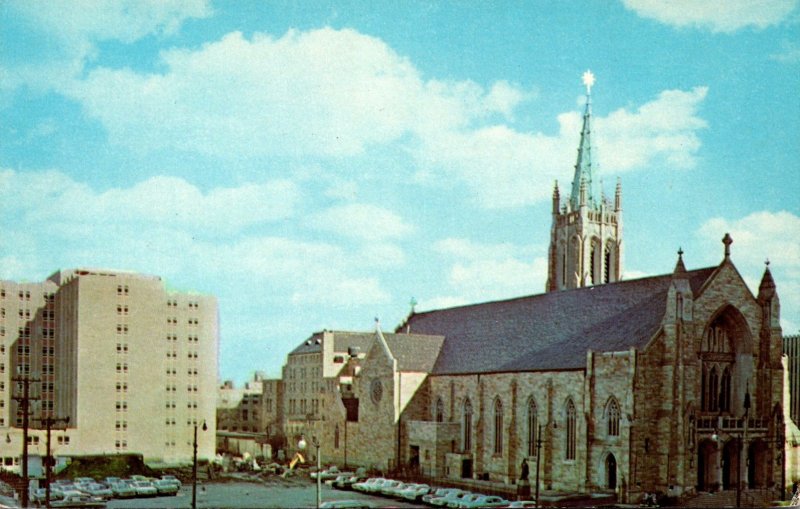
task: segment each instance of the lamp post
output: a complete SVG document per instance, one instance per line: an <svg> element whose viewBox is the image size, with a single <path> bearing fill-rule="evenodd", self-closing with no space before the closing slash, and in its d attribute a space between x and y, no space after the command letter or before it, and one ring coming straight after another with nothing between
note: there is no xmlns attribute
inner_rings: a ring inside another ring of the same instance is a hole
<svg viewBox="0 0 800 509"><path fill-rule="evenodd" d="M196 509L197 506L196 501L197 479L197 452L198 446L197 442L198 430L198 426L195 422L194 426L193 449L193 459L192 482L192 499L191 508ZM205 419L202 424L202 430L205 431L208 429Z"/></svg>
<svg viewBox="0 0 800 509"><path fill-rule="evenodd" d="M316 436L312 436L312 444L315 448L317 465L316 490L316 507L319 509L321 505L321 458L319 453L320 449L320 443ZM307 447L307 443L303 434L298 443L298 448L303 450Z"/></svg>
<svg viewBox="0 0 800 509"><path fill-rule="evenodd" d="M536 446L537 455L536 462L536 478L535 497L536 507L540 507L539 502L539 496L540 470L541 448L543 441L541 436L542 432L542 426L541 423L538 427L538 431L537 435Z"/></svg>

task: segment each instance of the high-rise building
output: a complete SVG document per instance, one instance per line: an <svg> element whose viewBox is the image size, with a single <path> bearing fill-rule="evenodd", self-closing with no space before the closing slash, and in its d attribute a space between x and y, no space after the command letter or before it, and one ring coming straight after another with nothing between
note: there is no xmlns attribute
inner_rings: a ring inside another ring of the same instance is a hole
<svg viewBox="0 0 800 509"><path fill-rule="evenodd" d="M32 427L37 425L36 417L51 416L69 418L68 430L59 433L54 454L61 456L112 453L140 453L147 461L184 462L192 459L194 427L206 423L207 431L198 431L198 457L211 459L215 451L215 428L218 330L217 304L215 297L168 291L160 277L119 271L76 269L56 272L46 282L22 284L0 280L0 375L0 401L10 398L12 385L16 393L20 392L11 375L32 377L31 392L41 399L32 400ZM0 426L20 427L17 403L8 406L0 404ZM20 447L12 441L3 453L4 458L13 457ZM9 361L2 358L12 352Z"/></svg>

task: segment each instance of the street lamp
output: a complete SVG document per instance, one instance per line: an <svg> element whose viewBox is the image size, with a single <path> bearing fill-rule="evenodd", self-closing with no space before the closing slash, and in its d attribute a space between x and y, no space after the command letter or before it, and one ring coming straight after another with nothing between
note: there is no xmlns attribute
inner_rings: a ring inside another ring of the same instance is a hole
<svg viewBox="0 0 800 509"><path fill-rule="evenodd" d="M198 426L195 421L194 427L193 450L193 454L192 497L192 501L191 508L196 509L197 505L196 504L197 476L197 452L198 446L197 442L198 430ZM207 425L205 419L202 424L202 430L207 432Z"/></svg>
<svg viewBox="0 0 800 509"><path fill-rule="evenodd" d="M312 436L312 444L315 448L316 452L317 467L316 488L316 507L319 509L321 505L321 458L319 453L320 447L320 443L316 436ZM303 451L308 445L303 434L298 443L298 448Z"/></svg>

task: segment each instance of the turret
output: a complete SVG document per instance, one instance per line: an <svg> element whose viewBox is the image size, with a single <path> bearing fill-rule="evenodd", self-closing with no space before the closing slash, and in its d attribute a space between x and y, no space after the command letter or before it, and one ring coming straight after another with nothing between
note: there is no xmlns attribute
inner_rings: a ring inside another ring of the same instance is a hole
<svg viewBox="0 0 800 509"><path fill-rule="evenodd" d="M554 186L553 194L552 199L552 213L555 215L559 214L560 208L560 194L558 185L558 181L556 179Z"/></svg>

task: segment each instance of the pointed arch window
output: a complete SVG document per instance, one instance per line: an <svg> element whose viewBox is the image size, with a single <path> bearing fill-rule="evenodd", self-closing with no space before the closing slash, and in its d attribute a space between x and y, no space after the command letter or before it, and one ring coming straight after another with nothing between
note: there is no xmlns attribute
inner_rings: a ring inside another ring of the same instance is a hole
<svg viewBox="0 0 800 509"><path fill-rule="evenodd" d="M340 445L340 429L338 424L336 424L334 432L334 447L335 449L339 449Z"/></svg>
<svg viewBox="0 0 800 509"><path fill-rule="evenodd" d="M493 435L494 441L494 454L502 454L503 448L503 407L502 402L499 397L496 397L494 403L494 431Z"/></svg>
<svg viewBox="0 0 800 509"><path fill-rule="evenodd" d="M465 452L471 451L472 425L472 406L468 397L464 402L462 416L462 450Z"/></svg>
<svg viewBox="0 0 800 509"><path fill-rule="evenodd" d="M731 374L729 368L725 367L722 373L720 380L719 406L719 410L724 411L730 411L731 393Z"/></svg>
<svg viewBox="0 0 800 509"><path fill-rule="evenodd" d="M536 456L536 444L538 429L538 410L534 399L530 397L527 407L527 436L528 446L527 448L528 456Z"/></svg>
<svg viewBox="0 0 800 509"><path fill-rule="evenodd" d="M706 385L706 400L707 406L706 410L714 412L719 409L718 403L719 393L719 378L717 372L716 367L712 367L708 374L708 379Z"/></svg>
<svg viewBox="0 0 800 509"><path fill-rule="evenodd" d="M612 398L609 402L606 410L607 422L607 432L608 436L619 436L620 426L620 410L619 405L615 398Z"/></svg>
<svg viewBox="0 0 800 509"><path fill-rule="evenodd" d="M565 459L573 461L576 457L576 444L577 440L576 433L576 407L571 399L567 401L565 412L566 425Z"/></svg>
<svg viewBox="0 0 800 509"><path fill-rule="evenodd" d="M435 422L444 422L444 404L441 398L442 397L438 397L435 404L435 417L434 415Z"/></svg>
<svg viewBox="0 0 800 509"><path fill-rule="evenodd" d="M607 246L604 252L603 277L604 283L609 283L611 278L611 270L612 262L611 247Z"/></svg>

